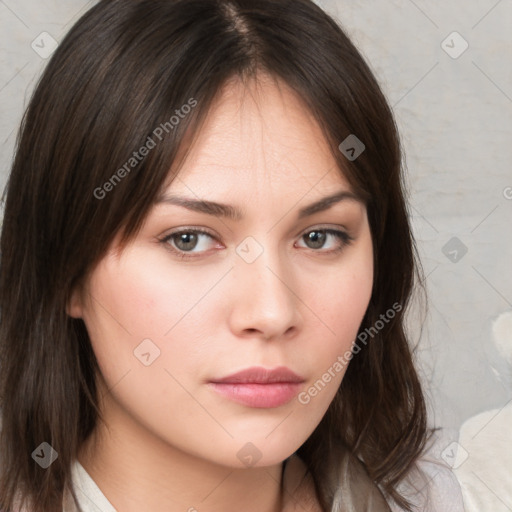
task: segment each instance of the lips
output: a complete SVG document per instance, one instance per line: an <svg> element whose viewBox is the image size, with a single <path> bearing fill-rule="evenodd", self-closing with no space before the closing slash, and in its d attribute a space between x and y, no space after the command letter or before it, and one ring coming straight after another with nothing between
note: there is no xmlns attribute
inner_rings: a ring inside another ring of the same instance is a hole
<svg viewBox="0 0 512 512"><path fill-rule="evenodd" d="M256 384L285 383L285 382L292 383L304 382L304 379L289 369L284 366L268 370L262 367L255 367L249 368L223 378L213 380L210 382L219 383L241 383L245 384L249 383Z"/></svg>
<svg viewBox="0 0 512 512"><path fill-rule="evenodd" d="M284 366L269 370L262 367L252 367L225 377L211 380L209 384L212 389L224 397L247 406L257 408L272 408L281 406L287 403L297 395L305 379Z"/></svg>

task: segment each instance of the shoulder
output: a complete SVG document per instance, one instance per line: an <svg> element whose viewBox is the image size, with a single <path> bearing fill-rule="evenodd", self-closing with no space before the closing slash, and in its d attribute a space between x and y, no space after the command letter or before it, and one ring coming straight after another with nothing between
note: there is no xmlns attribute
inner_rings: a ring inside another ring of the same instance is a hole
<svg viewBox="0 0 512 512"><path fill-rule="evenodd" d="M510 426L512 422L512 404L502 408L484 412L467 420L461 427L458 445L459 459L457 465L454 469L461 486L467 512L474 512L482 510L493 510L493 512L510 511L512 507L512 449L510 443Z"/></svg>
<svg viewBox="0 0 512 512"><path fill-rule="evenodd" d="M399 487L399 492L413 504L413 510L424 512L464 512L464 508L461 487L453 471L453 462L456 455L454 451L458 435L456 431L440 429L433 432L427 443L426 448L421 456ZM392 512L402 512L402 509L395 502L390 503Z"/></svg>
<svg viewBox="0 0 512 512"><path fill-rule="evenodd" d="M331 446L331 452L324 462L329 469L323 477L327 480L319 484L331 498L335 510L350 510L378 512L391 512L382 493L376 484L369 478L362 463L347 450ZM319 502L312 476L305 463L295 454L288 459L283 480L286 502L283 512L324 512Z"/></svg>

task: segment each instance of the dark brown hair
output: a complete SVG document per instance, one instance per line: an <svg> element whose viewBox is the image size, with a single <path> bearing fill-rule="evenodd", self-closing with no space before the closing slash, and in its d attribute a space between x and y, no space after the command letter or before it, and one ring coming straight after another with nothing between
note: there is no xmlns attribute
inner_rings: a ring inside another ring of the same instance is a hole
<svg viewBox="0 0 512 512"><path fill-rule="evenodd" d="M393 115L368 65L338 25L310 0L102 0L85 14L65 37L47 65L24 116L7 189L1 241L0 292L0 398L2 407L0 509L12 512L17 494L27 501L34 512L60 510L64 491L70 483L70 465L100 418L95 376L99 369L83 322L66 316L66 304L73 289L81 284L119 232L125 242L133 237L168 179L186 133L197 133L218 91L232 78L249 80L262 71L289 84L303 99L320 124L339 167L359 195L365 198L374 247L374 287L360 331L374 327L380 316L396 303L403 306L352 359L335 399L318 427L297 452L310 469L323 510L331 512L344 510L343 493L350 493L341 461L345 452L387 497L410 509L396 488L422 452L427 432L425 403L404 328L404 316L418 268L407 214L401 168L401 150ZM161 125L162 141L118 181L112 177ZM45 471L35 463L30 454L44 440L58 451L58 459ZM351 162L337 147L351 133L365 144L365 152ZM181 106L192 102L197 102L191 112L170 129L169 120ZM101 198L97 188L111 182L109 194Z"/></svg>

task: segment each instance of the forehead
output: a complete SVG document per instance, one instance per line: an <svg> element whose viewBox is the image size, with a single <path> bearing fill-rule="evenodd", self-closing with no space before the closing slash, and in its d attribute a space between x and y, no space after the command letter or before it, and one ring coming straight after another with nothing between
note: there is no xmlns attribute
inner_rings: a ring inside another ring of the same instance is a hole
<svg viewBox="0 0 512 512"><path fill-rule="evenodd" d="M337 185L350 190L348 182L340 171L321 128L301 97L284 82L267 75L259 75L245 84L239 79L233 79L226 84L213 103L204 124L196 135L192 144L187 149L187 155L179 171L179 179L172 182L170 190L186 189L185 184L198 193L222 186L229 188L238 186L276 190L280 185L284 187L317 187L328 190Z"/></svg>

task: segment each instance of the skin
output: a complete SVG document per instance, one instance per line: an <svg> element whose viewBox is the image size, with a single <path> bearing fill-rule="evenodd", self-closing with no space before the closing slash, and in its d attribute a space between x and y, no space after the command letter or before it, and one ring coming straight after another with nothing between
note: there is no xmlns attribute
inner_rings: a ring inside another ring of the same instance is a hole
<svg viewBox="0 0 512 512"><path fill-rule="evenodd" d="M271 368L284 365L303 377L302 392L314 384L353 343L370 299L373 278L372 241L365 207L362 202L347 198L320 212L298 220L298 210L339 190L352 190L331 155L321 129L298 96L284 84L263 75L245 86L234 79L224 88L192 146L177 177L165 193L223 203L242 209L243 219L235 220L193 211L171 204L156 204L138 234L123 251L117 251L118 236L89 277L84 289L74 293L67 310L71 316L84 318L101 371L99 377L100 405L106 424L100 422L78 457L81 463L113 505L124 512L141 511L275 512L283 510L304 510L293 493L280 494L282 462L302 445L323 417L338 388L345 370L339 372L307 405L295 399L277 408L254 408L231 401L212 390L206 382L252 366ZM183 248L178 237L162 242L174 229L181 228L206 228L213 236L199 235L198 245L190 250L196 257L184 260L171 251ZM321 227L346 231L353 239L349 245L330 234L320 246L312 245L304 235ZM151 339L161 353L148 367L133 355L143 339ZM262 253L249 264L235 250L250 236L262 247ZM262 457L252 466L243 465L236 453L250 441Z"/></svg>

